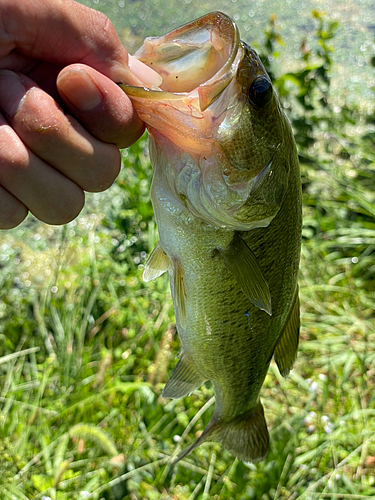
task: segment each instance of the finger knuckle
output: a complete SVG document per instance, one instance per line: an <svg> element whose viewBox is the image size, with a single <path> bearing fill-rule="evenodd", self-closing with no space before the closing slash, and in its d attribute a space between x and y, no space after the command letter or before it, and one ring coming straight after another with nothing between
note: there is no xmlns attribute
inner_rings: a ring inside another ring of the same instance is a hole
<svg viewBox="0 0 375 500"><path fill-rule="evenodd" d="M100 26L102 35L103 35L105 39L111 40L115 35L117 39L117 34L115 29L111 21L110 20L104 13L96 11L97 20L97 26Z"/></svg>
<svg viewBox="0 0 375 500"><path fill-rule="evenodd" d="M8 126L0 126L0 172L9 172L9 169L15 173L19 170L25 169L29 164L29 155L25 146L12 129Z"/></svg>
<svg viewBox="0 0 375 500"><path fill-rule="evenodd" d="M13 120L14 127L23 139L29 144L36 148L42 146L47 147L49 142L54 139L60 134L64 125L67 126L66 120L61 110L52 98L38 88L34 87L27 92L27 96L23 103L22 107L15 116Z"/></svg>

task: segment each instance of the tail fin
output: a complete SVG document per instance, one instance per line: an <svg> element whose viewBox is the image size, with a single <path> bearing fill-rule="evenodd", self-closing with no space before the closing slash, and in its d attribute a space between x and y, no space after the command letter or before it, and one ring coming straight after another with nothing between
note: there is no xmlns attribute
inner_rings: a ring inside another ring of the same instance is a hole
<svg viewBox="0 0 375 500"><path fill-rule="evenodd" d="M247 462L256 462L264 459L267 455L269 447L269 437L262 404L259 401L254 408L226 422L221 421L214 417L194 444L182 451L173 461L172 465L174 465L183 458L195 448L205 442L210 441L218 441L222 443L223 447L240 460Z"/></svg>

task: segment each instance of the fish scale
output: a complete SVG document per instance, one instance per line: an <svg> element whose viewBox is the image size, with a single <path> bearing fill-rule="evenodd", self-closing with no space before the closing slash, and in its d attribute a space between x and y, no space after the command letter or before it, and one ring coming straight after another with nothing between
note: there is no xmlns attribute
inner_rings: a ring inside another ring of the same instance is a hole
<svg viewBox="0 0 375 500"><path fill-rule="evenodd" d="M159 88L151 89L123 86L149 131L153 177L151 194L160 240L145 266L144 279L153 279L168 270L181 347L180 358L163 392L163 397L178 398L191 393L208 379L213 383L216 399L215 410L210 422L196 442L176 457L175 463L204 441L218 441L239 460L256 461L264 458L268 452L269 436L260 399L260 391L273 355L283 376L288 375L296 356L299 333L298 273L301 231L301 191L297 153L290 125L279 103L268 76L254 50L240 40L236 26L226 15L215 11L162 37L148 39L134 56L158 71L165 81Z"/></svg>

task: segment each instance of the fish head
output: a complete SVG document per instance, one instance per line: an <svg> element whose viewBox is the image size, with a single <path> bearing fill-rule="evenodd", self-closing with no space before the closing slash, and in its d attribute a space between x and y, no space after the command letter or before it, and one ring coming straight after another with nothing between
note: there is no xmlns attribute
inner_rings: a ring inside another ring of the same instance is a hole
<svg viewBox="0 0 375 500"><path fill-rule="evenodd" d="M152 89L120 85L132 100L137 113L146 124L151 138L151 158L154 168L163 169L159 178L163 178L172 196L190 212L208 224L233 230L244 230L268 226L280 208L287 187L290 165L296 155L294 142L289 123L280 105L270 79L255 51L241 40L235 23L223 13L212 12L161 37L148 37L134 56L158 73L163 78L160 87Z"/></svg>

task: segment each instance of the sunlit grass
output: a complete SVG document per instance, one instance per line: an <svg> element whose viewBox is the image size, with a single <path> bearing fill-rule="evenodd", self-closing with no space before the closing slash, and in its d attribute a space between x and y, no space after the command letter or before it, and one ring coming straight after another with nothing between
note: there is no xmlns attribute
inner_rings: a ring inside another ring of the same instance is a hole
<svg viewBox="0 0 375 500"><path fill-rule="evenodd" d="M184 400L171 401L158 398L169 375L179 348L167 280L165 276L145 285L141 280L143 252L149 253L157 238L151 218L129 246L116 227L117 219L85 216L63 229L51 229L32 223L27 241L13 233L6 233L1 249L2 306L0 374L0 436L1 497L5 499L43 498L60 499L168 499L216 499L237 498L262 499L371 498L375 484L375 408L373 391L375 372L374 270L373 249L375 241L374 208L367 178L346 177L347 166L328 168L323 156L312 168L302 165L305 207L300 285L302 310L301 342L296 366L287 380L282 378L273 362L261 393L271 434L271 450L266 461L256 465L240 463L217 444L203 445L171 470L169 459L179 449L193 442L209 421L213 408L213 391L208 383ZM365 167L373 170L373 162Z"/></svg>

